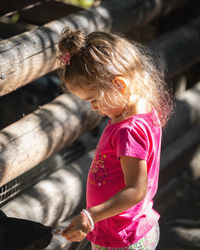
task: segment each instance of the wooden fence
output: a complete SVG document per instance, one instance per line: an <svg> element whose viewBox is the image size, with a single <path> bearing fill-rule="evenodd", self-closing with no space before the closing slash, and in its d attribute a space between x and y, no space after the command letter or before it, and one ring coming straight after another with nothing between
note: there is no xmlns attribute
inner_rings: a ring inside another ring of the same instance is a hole
<svg viewBox="0 0 200 250"><path fill-rule="evenodd" d="M10 95L18 89L42 77L55 71L58 67L56 60L57 44L61 30L66 26L84 30L86 33L97 30L120 32L132 38L140 40L150 48L159 60L165 70L167 80L174 90L176 98L176 105L175 112L164 132L161 162L160 189L159 199L166 190L179 180L180 175L184 169L191 166L194 172L198 175L199 164L194 160L199 157L200 127L200 85L197 70L200 64L200 17L194 12L187 15L187 9L193 4L199 7L198 1L180 0L162 0L158 1L146 0L141 1L133 0L108 0L88 10L73 8L71 13L62 16L40 26L33 26L27 31L0 41L0 96ZM69 95L61 93L54 99L17 121L4 128L0 131L0 180L2 208L8 215L35 220L54 227L65 222L84 205L86 177L91 160L91 156L99 137L87 132L95 128L102 130L105 125L104 121L93 112L88 105ZM59 239L55 239L49 249L60 249L59 245L66 244ZM170 18L176 21L177 12L181 20L174 25L170 24ZM83 249L83 245L76 245L76 249ZM6 13L1 13L3 21ZM17 198L11 199L20 192ZM73 160L69 160L74 153ZM63 3L65 8L69 6ZM167 24L167 28L163 27Z"/></svg>

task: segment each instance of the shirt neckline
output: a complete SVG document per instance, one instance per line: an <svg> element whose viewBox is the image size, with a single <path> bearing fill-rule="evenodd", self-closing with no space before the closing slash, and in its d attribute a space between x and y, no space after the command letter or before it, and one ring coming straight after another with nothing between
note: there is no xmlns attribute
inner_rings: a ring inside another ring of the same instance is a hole
<svg viewBox="0 0 200 250"><path fill-rule="evenodd" d="M127 121L127 120L131 119L135 117L147 117L152 115L156 112L155 111L153 108L151 112L143 113L136 114L128 117L121 121L115 123L111 123L112 121L112 119L109 120L108 123L109 126L113 125L117 125Z"/></svg>

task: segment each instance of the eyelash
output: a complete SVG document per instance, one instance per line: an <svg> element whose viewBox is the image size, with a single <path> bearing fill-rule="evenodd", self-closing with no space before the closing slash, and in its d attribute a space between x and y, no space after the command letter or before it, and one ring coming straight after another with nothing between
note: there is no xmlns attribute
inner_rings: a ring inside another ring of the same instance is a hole
<svg viewBox="0 0 200 250"><path fill-rule="evenodd" d="M96 103L97 101L96 100L92 100L91 103Z"/></svg>

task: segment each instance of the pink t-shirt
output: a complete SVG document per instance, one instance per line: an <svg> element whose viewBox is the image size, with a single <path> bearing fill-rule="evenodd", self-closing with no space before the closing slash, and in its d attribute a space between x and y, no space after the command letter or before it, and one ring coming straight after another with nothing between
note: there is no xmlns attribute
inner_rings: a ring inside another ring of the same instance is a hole
<svg viewBox="0 0 200 250"><path fill-rule="evenodd" d="M109 199L123 188L125 187L124 178L119 158L122 156L129 156L146 160L147 164L148 182L148 188L145 198L139 203L122 213L99 222L95 224L94 230L87 235L87 239L96 244L107 247L122 247L129 246L143 237L157 222L160 216L152 207L153 205L153 198L157 190L158 183L160 159L161 139L162 132L159 120L155 111L153 110L152 112L144 114L138 114L130 117L120 122L113 124L109 121L101 137L97 146L94 158L89 171L87 183L87 209L102 203Z"/></svg>

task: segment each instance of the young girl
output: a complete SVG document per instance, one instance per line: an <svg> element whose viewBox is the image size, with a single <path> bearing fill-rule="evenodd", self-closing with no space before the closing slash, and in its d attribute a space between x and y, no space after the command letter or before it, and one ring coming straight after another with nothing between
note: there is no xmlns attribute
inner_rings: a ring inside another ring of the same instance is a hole
<svg viewBox="0 0 200 250"><path fill-rule="evenodd" d="M94 158L89 171L87 183L87 210L85 209L79 214L61 234L69 241L80 241L86 237L92 243L92 249L155 249L159 239L159 228L158 223L159 215L153 208L153 199L157 190L158 183L161 141L161 128L165 125L171 110L171 99L161 75L147 55L147 50L135 43L129 42L120 36L103 32L93 32L86 36L83 32L70 30L66 27L59 42L60 58L63 69L63 78L64 86L68 91L84 101L90 102L91 108L103 116L108 116L110 119L103 133L97 146Z"/></svg>

